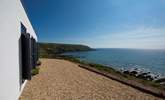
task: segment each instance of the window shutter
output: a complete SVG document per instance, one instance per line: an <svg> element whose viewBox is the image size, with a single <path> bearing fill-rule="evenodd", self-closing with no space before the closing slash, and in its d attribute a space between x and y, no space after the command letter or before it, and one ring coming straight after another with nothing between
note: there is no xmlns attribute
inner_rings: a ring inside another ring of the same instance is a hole
<svg viewBox="0 0 165 100"><path fill-rule="evenodd" d="M23 79L26 79L31 80L31 74L32 66L31 62L32 64L31 59L31 43L30 34L26 33L21 35L22 47L22 55L23 53L22 58L22 73Z"/></svg>

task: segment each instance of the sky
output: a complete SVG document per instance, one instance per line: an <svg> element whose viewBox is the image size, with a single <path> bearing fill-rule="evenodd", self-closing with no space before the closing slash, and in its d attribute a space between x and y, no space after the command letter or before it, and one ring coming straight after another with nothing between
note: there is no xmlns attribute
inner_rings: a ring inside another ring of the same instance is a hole
<svg viewBox="0 0 165 100"><path fill-rule="evenodd" d="M84 44L94 48L129 48L152 49L165 49L165 0L24 0L24 5L30 20L38 36L40 42L66 43L73 44Z"/></svg>

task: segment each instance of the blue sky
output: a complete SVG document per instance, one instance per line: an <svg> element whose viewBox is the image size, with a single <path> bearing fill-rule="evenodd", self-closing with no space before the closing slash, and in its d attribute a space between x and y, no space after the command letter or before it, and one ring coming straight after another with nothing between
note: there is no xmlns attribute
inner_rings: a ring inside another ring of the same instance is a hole
<svg viewBox="0 0 165 100"><path fill-rule="evenodd" d="M97 48L132 48L155 49L165 49L165 0L24 0L25 5L29 17L35 30L38 35L40 42L51 42L66 43L81 44L85 44Z"/></svg>

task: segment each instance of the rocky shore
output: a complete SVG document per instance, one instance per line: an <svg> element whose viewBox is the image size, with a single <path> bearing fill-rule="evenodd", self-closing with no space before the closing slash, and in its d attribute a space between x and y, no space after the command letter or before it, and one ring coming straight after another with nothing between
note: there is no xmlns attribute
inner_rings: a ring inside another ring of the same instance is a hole
<svg viewBox="0 0 165 100"><path fill-rule="evenodd" d="M156 83L162 84L163 85L164 84L165 86L165 78L160 78L160 75L151 73L152 72L146 72L140 69L136 68L128 70L121 70L122 73L125 74L136 77L137 78L145 80L152 81Z"/></svg>

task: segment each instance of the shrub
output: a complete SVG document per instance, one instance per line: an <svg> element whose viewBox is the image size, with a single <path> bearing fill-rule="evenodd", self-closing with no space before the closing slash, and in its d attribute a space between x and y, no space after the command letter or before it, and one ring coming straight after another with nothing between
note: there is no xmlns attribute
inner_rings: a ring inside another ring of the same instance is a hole
<svg viewBox="0 0 165 100"><path fill-rule="evenodd" d="M39 67L32 69L32 75L40 74L39 73Z"/></svg>
<svg viewBox="0 0 165 100"><path fill-rule="evenodd" d="M40 66L41 65L41 61L39 59L37 62L37 66Z"/></svg>

